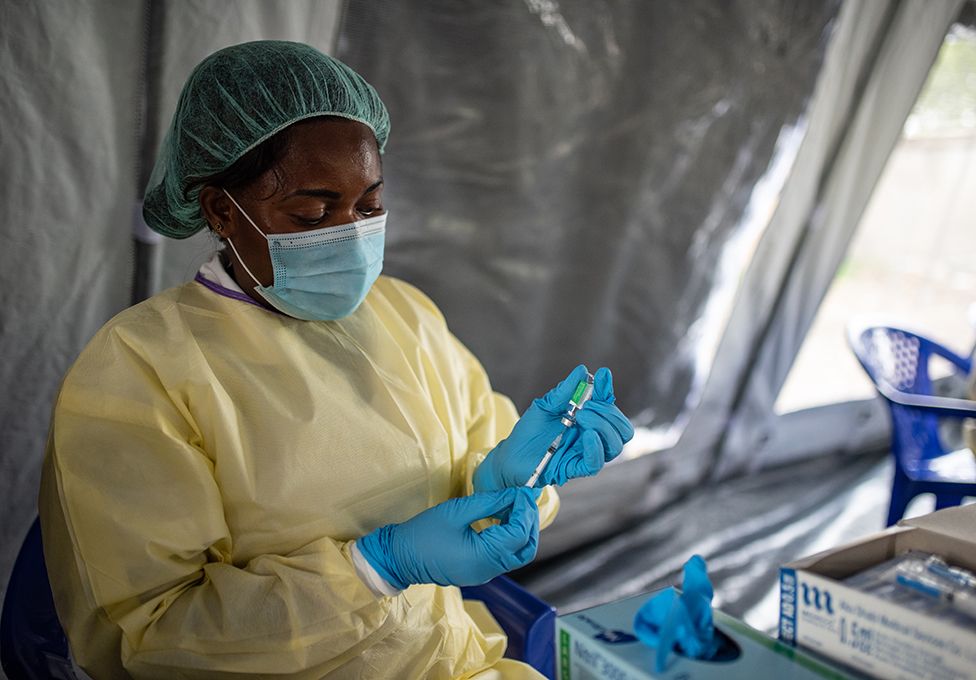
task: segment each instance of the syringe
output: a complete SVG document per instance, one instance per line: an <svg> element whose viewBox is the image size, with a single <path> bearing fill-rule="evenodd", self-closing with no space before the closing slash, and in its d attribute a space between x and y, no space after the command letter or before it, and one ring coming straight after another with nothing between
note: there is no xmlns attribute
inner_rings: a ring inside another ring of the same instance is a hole
<svg viewBox="0 0 976 680"><path fill-rule="evenodd" d="M976 621L976 577L965 569L949 566L942 558L932 555L911 559L907 559L896 568L896 583L946 603Z"/></svg>
<svg viewBox="0 0 976 680"><path fill-rule="evenodd" d="M525 485L530 488L534 487L549 461L558 449L567 430L575 424L575 418L577 413L590 398L592 394L594 378L588 371L586 379L579 382L571 398L566 412L561 419L563 430L558 433L549 446L544 456Z"/></svg>

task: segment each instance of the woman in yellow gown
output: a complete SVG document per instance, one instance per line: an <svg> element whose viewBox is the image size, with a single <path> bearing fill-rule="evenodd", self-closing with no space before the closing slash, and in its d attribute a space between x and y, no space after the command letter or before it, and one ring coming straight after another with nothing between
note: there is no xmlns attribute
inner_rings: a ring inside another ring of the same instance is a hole
<svg viewBox="0 0 976 680"><path fill-rule="evenodd" d="M65 377L53 417L39 500L46 560L55 601L77 663L95 678L326 678L539 677L529 666L503 659L505 637L482 606L462 601L458 586L483 582L533 559L539 529L552 521L559 505L552 485L597 472L634 433L614 403L609 371L597 370L594 395L534 490L521 489L556 432L567 397L586 369L579 367L519 419L510 401L493 391L482 366L451 333L436 306L412 285L380 275L386 217L380 156L390 129L386 109L372 88L347 66L303 44L263 41L226 48L199 64L185 86L144 201L147 224L176 239L209 227L228 247L203 266L195 279L120 313L97 333Z"/></svg>

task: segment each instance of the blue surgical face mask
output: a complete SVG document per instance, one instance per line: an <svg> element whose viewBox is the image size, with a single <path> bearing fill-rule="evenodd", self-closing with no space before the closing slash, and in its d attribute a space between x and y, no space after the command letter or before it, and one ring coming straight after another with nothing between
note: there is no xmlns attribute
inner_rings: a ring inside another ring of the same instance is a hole
<svg viewBox="0 0 976 680"><path fill-rule="evenodd" d="M309 231L284 234L265 234L230 194L223 191L248 221L267 241L275 279L271 286L262 286L243 261L230 238L226 239L256 286L254 290L275 308L287 315L304 320L336 320L352 314L360 305L382 270L385 232L386 214L347 224Z"/></svg>

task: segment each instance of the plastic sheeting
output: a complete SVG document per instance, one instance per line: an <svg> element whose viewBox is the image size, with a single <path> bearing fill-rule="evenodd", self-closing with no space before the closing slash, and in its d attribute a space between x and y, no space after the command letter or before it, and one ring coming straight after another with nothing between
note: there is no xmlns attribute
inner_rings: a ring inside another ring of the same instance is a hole
<svg viewBox="0 0 976 680"><path fill-rule="evenodd" d="M143 7L138 3L62 3L2 2L0 10L0 155L5 161L0 171L0 357L0 521L0 589L4 588L15 553L34 516L41 460L53 399L66 368L89 337L102 323L128 303L131 262L129 230L132 197L136 191L132 168L136 154L136 107L143 34Z"/></svg>
<svg viewBox="0 0 976 680"><path fill-rule="evenodd" d="M393 129L385 160L386 198L390 211L386 270L414 282L434 298L457 333L485 365L496 386L522 407L579 362L612 367L619 401L640 425L668 429L685 409L694 383L707 375L711 357L701 362L700 351L707 332L721 333L726 310L705 308L718 286L734 286L748 261L747 253L722 276L718 265L726 247L746 225L754 187L766 172L783 130L797 126L815 84L839 3L766 0L755 2L637 2L532 0L474 4L443 0L436 2L357 2L347 5L336 52L376 87L390 108ZM774 191L759 213L772 210Z"/></svg>

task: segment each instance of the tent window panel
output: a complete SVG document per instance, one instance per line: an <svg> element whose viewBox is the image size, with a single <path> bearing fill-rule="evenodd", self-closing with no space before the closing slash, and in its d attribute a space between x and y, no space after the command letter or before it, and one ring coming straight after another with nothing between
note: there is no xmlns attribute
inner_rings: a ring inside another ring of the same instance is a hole
<svg viewBox="0 0 976 680"><path fill-rule="evenodd" d="M876 320L910 328L964 354L972 350L976 333L976 228L972 225L976 209L976 31L957 24L951 29L920 96L876 188L843 262L818 312L777 401L776 413L785 413L827 404L871 397L875 391L846 344L846 326L853 320ZM946 367L937 367L935 377L948 374Z"/></svg>

